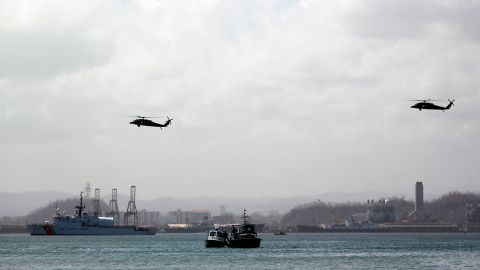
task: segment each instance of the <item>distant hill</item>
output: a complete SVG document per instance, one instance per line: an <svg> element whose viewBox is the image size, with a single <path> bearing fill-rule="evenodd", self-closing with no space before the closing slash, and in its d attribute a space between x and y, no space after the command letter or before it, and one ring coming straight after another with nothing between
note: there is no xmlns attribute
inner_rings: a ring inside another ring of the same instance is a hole
<svg viewBox="0 0 480 270"><path fill-rule="evenodd" d="M265 215L273 211L283 214L287 212L295 206L317 200L336 203L343 202L363 202L369 199L375 199L396 196L401 196L398 194L388 194L377 192L361 192L357 193L335 192L321 193L317 196L300 196L281 198L264 197L262 198L246 198L224 197L206 197L174 198L171 197L148 200L137 199L136 203L137 209L155 210L165 213L179 209L185 210L198 209L209 209L213 215L218 215L220 206L225 206L227 212L241 214L243 209L247 209L250 214L256 212ZM125 211L129 199L128 195L118 194L118 203L120 211ZM103 199L108 203L111 196L104 196ZM425 198L431 198L436 195L427 194Z"/></svg>
<svg viewBox="0 0 480 270"><path fill-rule="evenodd" d="M299 224L304 225L310 225L329 224L339 222L343 222L346 218L359 213L365 213L367 209L367 202L360 202L327 203L320 201L315 201L310 203L297 206L283 216L281 223L284 226L294 226ZM388 199L388 203L395 207L398 216L406 216L414 207L414 202L402 198L394 197Z"/></svg>
<svg viewBox="0 0 480 270"><path fill-rule="evenodd" d="M480 194L472 193L451 192L446 194L435 200L433 200L425 205L425 213L429 219L433 221L454 223L459 225L465 221L466 203L468 201L474 202L475 204L480 202Z"/></svg>
<svg viewBox="0 0 480 270"><path fill-rule="evenodd" d="M330 224L338 221L341 222L346 218L354 214L366 212L367 207L367 203L326 203L318 200L305 204L296 206L284 215L281 221L282 226L294 226L298 224L309 225ZM442 222L460 224L465 221L465 205L467 201L480 202L480 194L454 192L450 192L436 199L431 200L425 204L425 211L428 221L435 222ZM402 198L394 197L388 199L388 204L393 205L396 211L397 217L406 217L414 208L414 204L413 200L409 200Z"/></svg>
<svg viewBox="0 0 480 270"><path fill-rule="evenodd" d="M23 216L27 214L31 211L37 208L45 206L47 203L56 201L57 199L61 200L63 199L75 197L75 195L67 193L62 192L48 191L42 191L38 192L24 192L16 193L0 192L0 217L5 216L9 216L14 217L19 216Z"/></svg>
<svg viewBox="0 0 480 270"><path fill-rule="evenodd" d="M240 214L246 208L250 214L255 212L266 215L273 211L281 214L285 214L297 205L319 200L325 202L337 203L348 202L354 203L361 202L365 202L369 199L375 199L393 197L402 198L403 194L385 193L368 191L366 192L351 193L343 192L334 192L322 193L316 196L300 196L281 198L264 197L262 198L246 198L224 197L204 197L182 198L161 198L150 200L137 200L136 204L138 209L156 210L164 213L178 209L186 210L195 209L209 209L213 215L218 215L220 206L225 206L226 210L235 214ZM118 194L119 207L122 212L126 208L128 201L128 196ZM431 200L439 195L426 193L424 199ZM106 196L103 199L108 202L111 198ZM406 200L410 199L407 195Z"/></svg>
<svg viewBox="0 0 480 270"><path fill-rule="evenodd" d="M215 197L198 197L182 198L166 197L147 200L137 197L136 205L138 210L142 209L159 211L163 214L178 209L186 210L197 209L207 209L211 211L214 216L220 214L220 206L225 206L227 212L239 214L246 208L250 214L257 213L266 215L272 212L276 212L283 214L289 211L296 206L317 200L336 203L343 202L364 202L368 199L376 199L384 197L401 196L401 194L397 194L374 192L360 192L356 193L336 192L330 192L326 193L322 193L316 196L298 196L282 198L275 198L271 197L257 198ZM49 192L33 192L11 193L0 192L0 217L5 216L13 217L26 215L35 209L42 207L49 203L54 202L58 199L63 200L71 198L78 199L78 194L72 194L61 192L47 191ZM129 200L129 196L124 194L118 194L118 205L120 211L125 211ZM102 198L108 204L112 196L107 193L101 193L106 194ZM426 200L436 195L426 194Z"/></svg>
<svg viewBox="0 0 480 270"><path fill-rule="evenodd" d="M146 209L160 211L164 216L169 211L173 211L177 209L187 210L196 209L209 209L213 215L219 215L219 206L224 205L227 211L238 215L246 208L251 216L258 220L269 216L275 219L274 223L279 223L283 226L293 226L297 224L314 225L331 223L357 213L364 213L367 207L365 198L378 199L381 195L374 193L325 193L316 197L266 198L228 198L224 197L208 198L204 197L188 198L160 198L152 200L137 200L136 205L138 210ZM0 206L3 213L14 213L13 218L1 218L6 214L0 215L0 223L9 224L24 224L28 222L41 222L51 219L57 203L60 209L70 215L75 213L74 205L78 199L78 195L58 192L26 192L24 193L0 193ZM425 206L425 211L430 220L441 222L462 223L465 218L465 204L467 200L480 202L480 194L452 192L435 199L429 199ZM394 205L397 212L397 216L404 217L413 210L414 206L413 200L397 197L391 197L388 203ZM118 194L118 205L121 212L125 211L129 199L128 195ZM101 202L101 208L104 212L108 207L110 196L104 196ZM325 202L319 198L330 199L330 202ZM340 198L344 198L344 202L338 202ZM91 207L87 203L87 210Z"/></svg>
<svg viewBox="0 0 480 270"><path fill-rule="evenodd" d="M200 209L207 209L211 211L213 215L218 215L220 211L220 206L225 206L228 212L240 214L245 208L251 213L257 212L262 213L266 213L273 211L284 213L296 205L313 200L314 197L302 196L287 198L239 198L217 197L212 198L204 197L182 198L173 198L171 197L148 200L142 200L137 197L136 204L138 211L142 209L160 211L162 214L179 209L185 210ZM12 193L0 192L0 217L6 216L13 217L22 217L37 209L42 208L46 205L53 205L58 199L59 201L70 199L75 203L78 198L78 194L48 191L49 192L32 192ZM120 211L125 211L129 200L129 196L124 194L118 194L118 206ZM102 197L107 206L111 198L111 194ZM63 210L72 209L73 203L67 204L63 207L58 207Z"/></svg>
<svg viewBox="0 0 480 270"><path fill-rule="evenodd" d="M160 198L152 200L138 200L136 203L138 209L156 210L162 212L162 214L179 209L185 210L200 209L207 209L211 211L212 215L220 215L220 206L224 206L227 212L228 212L240 215L243 211L243 209L247 209L249 213L258 212L256 213L266 214L272 211L284 213L297 204L311 201L312 197L273 198L238 198L216 197L212 198L202 197L197 197L193 198ZM119 198L119 208L122 210L126 209L128 198Z"/></svg>
<svg viewBox="0 0 480 270"><path fill-rule="evenodd" d="M76 212L74 205L78 203L78 198L71 198L67 199L59 200L54 202L50 202L42 207L35 209L26 215L21 217L15 217L11 223L15 224L22 225L30 223L42 223L47 220L51 222L55 211L56 207L60 209L61 212L67 215L74 215ZM91 210L92 206L91 201L86 199L85 201L86 211ZM101 200L100 203L101 210L105 211L108 207L105 201Z"/></svg>

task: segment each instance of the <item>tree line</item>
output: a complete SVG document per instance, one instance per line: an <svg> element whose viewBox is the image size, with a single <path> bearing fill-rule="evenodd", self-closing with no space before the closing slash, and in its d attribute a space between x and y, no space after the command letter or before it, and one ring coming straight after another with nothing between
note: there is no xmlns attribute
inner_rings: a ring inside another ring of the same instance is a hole
<svg viewBox="0 0 480 270"><path fill-rule="evenodd" d="M281 224L285 227L299 225L318 225L323 224L342 223L346 219L355 214L366 213L369 204L367 202L329 203L320 201L316 201L295 207L285 214L281 220ZM480 201L480 195L475 193L450 192L434 200L425 202L424 207L425 218L424 222L429 222L461 224L465 222L466 216L466 202L474 202L475 207ZM415 207L415 202L402 198L394 197L386 199L386 204L393 206L397 221L401 221L406 219L409 213L413 211ZM475 212L480 214L480 211Z"/></svg>

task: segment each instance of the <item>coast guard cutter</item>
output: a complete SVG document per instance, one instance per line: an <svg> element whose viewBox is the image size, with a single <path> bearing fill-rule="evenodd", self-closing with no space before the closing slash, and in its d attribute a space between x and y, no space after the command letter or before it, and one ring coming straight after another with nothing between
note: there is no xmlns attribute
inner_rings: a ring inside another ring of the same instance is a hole
<svg viewBox="0 0 480 270"><path fill-rule="evenodd" d="M138 227L134 225L115 225L113 217L99 217L83 211L85 207L81 192L79 203L74 207L77 209L75 217L61 214L59 209L57 208L54 215L52 223L46 221L42 224L28 224L27 229L31 235L154 235L156 230L143 227Z"/></svg>

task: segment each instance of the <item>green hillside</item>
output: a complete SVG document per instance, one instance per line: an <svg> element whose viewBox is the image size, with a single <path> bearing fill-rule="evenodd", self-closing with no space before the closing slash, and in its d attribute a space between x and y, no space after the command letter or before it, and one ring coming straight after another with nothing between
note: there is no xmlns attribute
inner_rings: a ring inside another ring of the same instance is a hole
<svg viewBox="0 0 480 270"><path fill-rule="evenodd" d="M367 209L367 203L327 203L319 201L297 206L284 215L280 223L284 226L294 226L298 224L307 225L311 225L328 224L338 222L343 222L343 220L354 214L361 213L365 213ZM472 193L451 192L429 202L425 202L425 214L428 222L444 222L457 224L461 224L465 221L466 201L480 202L480 195ZM389 198L387 201L388 204L393 206L395 210L397 220L404 219L414 209L415 205L413 201L409 201L402 198Z"/></svg>
<svg viewBox="0 0 480 270"><path fill-rule="evenodd" d="M75 210L74 205L78 203L78 198L69 198L71 199L60 200L53 202L48 203L47 205L32 211L30 213L23 217L16 218L17 224L42 223L47 220L51 221L57 206L60 210L60 212L66 215L75 215ZM108 208L108 204L104 201L100 200L101 211L105 212ZM89 211L92 209L91 199L86 199L85 202L86 210Z"/></svg>

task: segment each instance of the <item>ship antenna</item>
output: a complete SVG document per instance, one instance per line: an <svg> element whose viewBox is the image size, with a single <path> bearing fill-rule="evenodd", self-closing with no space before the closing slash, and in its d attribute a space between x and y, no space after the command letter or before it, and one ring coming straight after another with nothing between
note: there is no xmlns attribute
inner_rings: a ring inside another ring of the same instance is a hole
<svg viewBox="0 0 480 270"><path fill-rule="evenodd" d="M244 209L243 218L243 220L244 224L248 224L248 217L246 213L246 209Z"/></svg>
<svg viewBox="0 0 480 270"><path fill-rule="evenodd" d="M79 204L74 206L76 207L74 208L78 209L77 211L77 215L80 219L82 217L82 213L84 208L85 208L85 205L83 203L83 196L82 198L83 193L81 191L80 196Z"/></svg>
<svg viewBox="0 0 480 270"><path fill-rule="evenodd" d="M55 216L60 216L60 211L58 207L58 200L57 198L55 208L55 212L54 216L57 217Z"/></svg>

